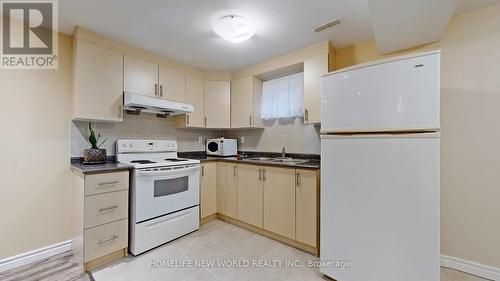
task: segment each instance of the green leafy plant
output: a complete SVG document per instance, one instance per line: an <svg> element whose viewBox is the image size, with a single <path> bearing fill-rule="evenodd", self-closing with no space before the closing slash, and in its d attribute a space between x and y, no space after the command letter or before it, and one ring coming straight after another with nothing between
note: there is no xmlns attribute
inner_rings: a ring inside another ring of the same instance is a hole
<svg viewBox="0 0 500 281"><path fill-rule="evenodd" d="M99 149L107 140L107 138L105 139L98 145L98 141L100 140L101 136L99 133L97 136L97 138L94 131L91 123L90 121L89 124L90 135L88 139L92 147L92 149Z"/></svg>

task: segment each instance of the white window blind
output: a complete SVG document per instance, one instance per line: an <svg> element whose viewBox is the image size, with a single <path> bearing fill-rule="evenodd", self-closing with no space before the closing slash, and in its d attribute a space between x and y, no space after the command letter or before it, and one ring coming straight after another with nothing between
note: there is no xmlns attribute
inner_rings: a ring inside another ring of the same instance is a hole
<svg viewBox="0 0 500 281"><path fill-rule="evenodd" d="M263 82L261 106L262 113L262 119L265 119L299 117L303 117L304 105L304 79L303 72L294 74Z"/></svg>

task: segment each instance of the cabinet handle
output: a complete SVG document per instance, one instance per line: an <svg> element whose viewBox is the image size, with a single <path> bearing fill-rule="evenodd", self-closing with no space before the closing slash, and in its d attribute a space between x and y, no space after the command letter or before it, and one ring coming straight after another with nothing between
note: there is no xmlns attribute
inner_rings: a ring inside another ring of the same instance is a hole
<svg viewBox="0 0 500 281"><path fill-rule="evenodd" d="M110 181L112 182L106 182L100 183L97 185L101 186L108 185L113 185L119 183L119 181Z"/></svg>
<svg viewBox="0 0 500 281"><path fill-rule="evenodd" d="M263 169L263 181L266 181L266 171L267 170Z"/></svg>
<svg viewBox="0 0 500 281"><path fill-rule="evenodd" d="M204 118L205 127L207 127L207 117Z"/></svg>
<svg viewBox="0 0 500 281"><path fill-rule="evenodd" d="M158 97L158 84L155 84L155 97Z"/></svg>
<svg viewBox="0 0 500 281"><path fill-rule="evenodd" d="M234 166L233 169L233 176L236 177L236 166Z"/></svg>
<svg viewBox="0 0 500 281"><path fill-rule="evenodd" d="M203 167L202 165L201 170L202 178L204 175L204 165Z"/></svg>
<svg viewBox="0 0 500 281"><path fill-rule="evenodd" d="M305 111L305 115L304 113L305 117L305 121L308 122L309 121L309 117L308 110L306 107Z"/></svg>
<svg viewBox="0 0 500 281"><path fill-rule="evenodd" d="M301 182L300 181L300 173L297 173L297 184L296 182L297 186L300 186Z"/></svg>
<svg viewBox="0 0 500 281"><path fill-rule="evenodd" d="M250 115L249 118L249 125L252 126L252 115Z"/></svg>
<svg viewBox="0 0 500 281"><path fill-rule="evenodd" d="M103 244L114 240L118 238L118 236L117 235L113 235L111 238L104 240L99 241L98 244L98 245L102 245Z"/></svg>
<svg viewBox="0 0 500 281"><path fill-rule="evenodd" d="M109 207L103 208L101 208L97 211L100 212L101 212L109 210L115 209L119 207L118 205L114 205Z"/></svg>
<svg viewBox="0 0 500 281"><path fill-rule="evenodd" d="M261 176L262 169L259 169L259 183L262 179L262 174Z"/></svg>
<svg viewBox="0 0 500 281"><path fill-rule="evenodd" d="M187 124L188 126L190 121L189 120L189 116L191 115L187 114L186 115L187 120Z"/></svg>
<svg viewBox="0 0 500 281"><path fill-rule="evenodd" d="M160 85L160 94L159 94L161 98L163 95L163 85Z"/></svg>

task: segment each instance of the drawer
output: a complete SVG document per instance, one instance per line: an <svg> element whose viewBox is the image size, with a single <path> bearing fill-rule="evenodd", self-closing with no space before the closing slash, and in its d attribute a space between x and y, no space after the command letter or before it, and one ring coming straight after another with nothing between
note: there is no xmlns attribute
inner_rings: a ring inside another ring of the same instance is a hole
<svg viewBox="0 0 500 281"><path fill-rule="evenodd" d="M106 255L127 247L128 241L128 219L123 220L88 229L84 231L84 263Z"/></svg>
<svg viewBox="0 0 500 281"><path fill-rule="evenodd" d="M85 176L85 196L96 194L115 191L129 189L129 171L123 172L109 173L97 174L89 175Z"/></svg>
<svg viewBox="0 0 500 281"><path fill-rule="evenodd" d="M84 227L85 229L100 225L127 218L128 216L128 190L99 194L85 197L84 222Z"/></svg>

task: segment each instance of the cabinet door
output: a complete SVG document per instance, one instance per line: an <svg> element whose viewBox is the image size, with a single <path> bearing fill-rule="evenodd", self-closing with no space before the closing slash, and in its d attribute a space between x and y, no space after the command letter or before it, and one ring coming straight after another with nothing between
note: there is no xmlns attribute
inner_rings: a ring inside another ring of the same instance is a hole
<svg viewBox="0 0 500 281"><path fill-rule="evenodd" d="M158 65L153 63L128 56L124 56L124 91L137 94L152 96L154 97L158 95Z"/></svg>
<svg viewBox="0 0 500 281"><path fill-rule="evenodd" d="M291 239L295 239L295 169L284 168L264 167L263 170L263 197L264 202L263 206L264 220L264 229L286 237Z"/></svg>
<svg viewBox="0 0 500 281"><path fill-rule="evenodd" d="M78 119L87 119L107 121L123 121L123 103L122 99L123 89L123 55L121 54L84 41L78 40L75 50L74 81L74 93L73 104L74 114L73 118Z"/></svg>
<svg viewBox="0 0 500 281"><path fill-rule="evenodd" d="M224 81L205 81L205 122L207 128L230 128L230 82Z"/></svg>
<svg viewBox="0 0 500 281"><path fill-rule="evenodd" d="M248 76L231 82L231 128L236 128L251 127L252 124L254 100L253 102L254 85L252 76Z"/></svg>
<svg viewBox="0 0 500 281"><path fill-rule="evenodd" d="M164 99L185 103L186 99L186 77L185 73L173 70L163 66L159 66L159 96Z"/></svg>
<svg viewBox="0 0 500 281"><path fill-rule="evenodd" d="M307 59L304 62L304 122L310 124L321 122L321 102L322 80L322 76L328 73L328 54L324 54L322 55Z"/></svg>
<svg viewBox="0 0 500 281"><path fill-rule="evenodd" d="M237 164L225 163L225 175L226 197L226 216L236 219L238 218L238 172Z"/></svg>
<svg viewBox="0 0 500 281"><path fill-rule="evenodd" d="M205 163L201 165L201 183L200 187L201 191L201 198L200 202L201 212L201 219L211 215L217 213L217 163L213 162L211 163Z"/></svg>
<svg viewBox="0 0 500 281"><path fill-rule="evenodd" d="M316 247L317 243L318 215L318 171L304 170L297 169L296 172L296 240L311 246Z"/></svg>
<svg viewBox="0 0 500 281"><path fill-rule="evenodd" d="M238 171L238 220L260 228L263 226L262 209L262 185L261 166L247 165L238 164Z"/></svg>
<svg viewBox="0 0 500 281"><path fill-rule="evenodd" d="M205 116L205 112L204 103L205 105L204 96L204 81L201 79L187 75L186 80L186 103L190 104L194 106L194 112L192 113L186 114L185 121L185 126L192 127L205 127L204 120Z"/></svg>
<svg viewBox="0 0 500 281"><path fill-rule="evenodd" d="M227 198L226 177L226 163L221 162L217 162L217 212L220 214L227 216Z"/></svg>

